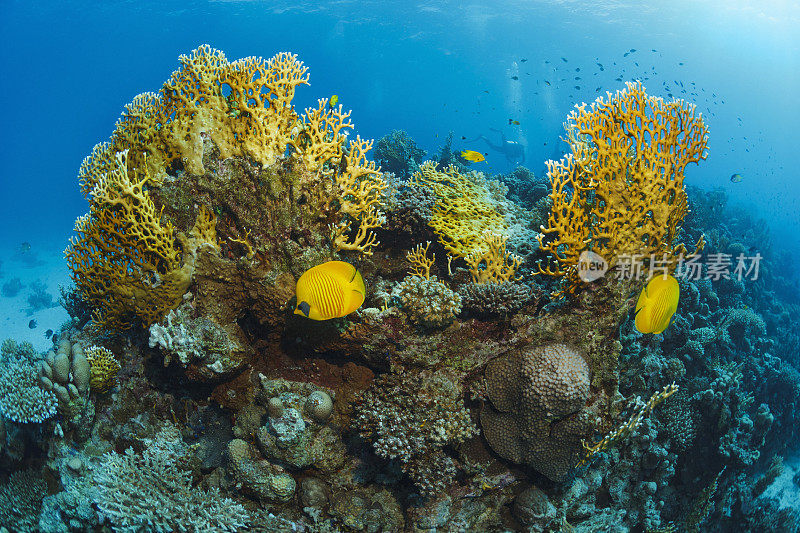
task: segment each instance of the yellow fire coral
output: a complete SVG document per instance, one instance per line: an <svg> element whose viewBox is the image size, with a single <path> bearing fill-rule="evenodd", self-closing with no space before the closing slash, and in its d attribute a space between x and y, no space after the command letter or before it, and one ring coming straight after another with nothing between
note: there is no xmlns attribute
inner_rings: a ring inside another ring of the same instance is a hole
<svg viewBox="0 0 800 533"><path fill-rule="evenodd" d="M374 162L367 160L366 154L372 147L372 141L366 141L357 137L355 141L350 141L349 151L342 161L342 169L338 170L335 179L339 194L337 199L340 213L345 216L334 228L334 243L338 250L356 250L368 255L372 255L372 248L379 243L375 235L370 230L380 227L385 223L385 216L380 209L383 194L388 186L381 176ZM357 221L358 225L355 235L350 236L351 230L351 219Z"/></svg>
<svg viewBox="0 0 800 533"><path fill-rule="evenodd" d="M121 367L120 363L116 360L112 352L104 347L92 346L86 350L85 354L90 365L90 388L96 392L103 393L107 392L115 386L117 375Z"/></svg>
<svg viewBox="0 0 800 533"><path fill-rule="evenodd" d="M415 185L428 188L438 197L429 224L438 236L442 245L453 255L465 258L471 254L487 252L488 248L483 237L486 232L497 235L505 235L508 228L504 217L496 208L496 201L492 197L491 184L481 174L473 172L463 175L454 165L441 170L437 170L435 161L425 161L408 182Z"/></svg>
<svg viewBox="0 0 800 533"><path fill-rule="evenodd" d="M193 268L189 263L198 245L208 244L219 253L215 227L216 217L203 208L189 237L177 233L156 207L147 189L165 186L166 176L180 170L196 176L206 173L203 162L204 142L210 139L222 159L242 157L264 168L284 159L292 170L281 174L282 187L303 196L314 217L332 225L331 243L339 250L357 250L369 256L378 242L372 230L383 225L385 218L380 207L386 184L376 165L365 157L373 142L358 138L348 142L345 130L353 127L343 109L329 109L325 100L299 117L291 104L297 86L308 83L307 68L291 54L281 53L268 60L252 57L229 62L222 52L205 45L180 58L181 66L157 93L142 93L127 105L109 142L98 144L80 166L79 177L82 191L90 201L90 212L76 221L76 235L65 253L77 288L96 311L95 326L124 329L136 319L149 326L177 305L191 280ZM250 240L227 238L247 246L247 258L256 255Z"/></svg>
<svg viewBox="0 0 800 533"><path fill-rule="evenodd" d="M181 68L173 73L158 93L144 93L137 96L125 109L109 142L98 145L82 166L79 174L83 192L88 195L98 178L113 165L113 154L129 148L131 154L129 170L146 171L157 183L164 177L169 166L178 161L190 173L203 174L203 136L207 134L219 149L223 158L239 155L247 156L264 166L270 165L283 155L299 119L291 104L297 85L308 84L307 68L293 54L281 53L267 61L255 56L229 62L222 51L203 45L188 55L180 55Z"/></svg>
<svg viewBox="0 0 800 533"><path fill-rule="evenodd" d="M473 283L503 283L513 280L516 270L522 259L506 252L506 237L492 234L485 234L482 239L487 251L473 252L466 257Z"/></svg>
<svg viewBox="0 0 800 533"><path fill-rule="evenodd" d="M430 245L430 241L426 241L425 247L421 243L405 254L410 267L409 270L409 275L414 276L418 276L426 279L430 279L430 269L435 263L435 255L434 253L430 259L427 256L428 249Z"/></svg>
<svg viewBox="0 0 800 533"><path fill-rule="evenodd" d="M683 186L684 170L689 163L695 163L707 157L707 128L694 106L647 95L641 84L628 82L625 89L606 99L600 98L587 109L586 104L579 105L570 115L567 126L571 153L561 160L548 162L552 207L547 224L539 241L542 250L553 254L557 264L540 271L546 274L566 278L566 292L574 292L580 285L577 268L581 252L591 251L601 255L613 267L620 256L653 257L671 267L686 250L684 246L676 243L680 225L687 212L687 195ZM695 253L703 247L702 237L696 247Z"/></svg>
<svg viewBox="0 0 800 533"><path fill-rule="evenodd" d="M128 170L128 151L116 153L114 167L96 181L90 193L90 212L76 220L75 230L78 235L72 237L65 253L72 278L82 295L95 309L94 320L96 326L117 329L128 327L134 319L139 319L147 326L161 319L167 311L177 306L189 283L190 273L182 267L180 250L176 246L173 227L169 222L162 223L160 214L145 190L149 177L146 173L140 178L132 177Z"/></svg>

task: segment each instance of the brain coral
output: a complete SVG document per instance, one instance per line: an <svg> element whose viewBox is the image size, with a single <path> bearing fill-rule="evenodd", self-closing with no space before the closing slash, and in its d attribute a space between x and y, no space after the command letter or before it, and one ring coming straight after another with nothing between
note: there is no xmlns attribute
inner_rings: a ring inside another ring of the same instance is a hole
<svg viewBox="0 0 800 533"><path fill-rule="evenodd" d="M553 480L560 481L576 463L581 451L580 441L587 431L586 413L583 408L590 394L590 369L583 355L562 343L525 349L490 361L485 371L486 391L491 404L485 406L481 413L481 424L489 444L500 456L517 463L526 463Z"/></svg>

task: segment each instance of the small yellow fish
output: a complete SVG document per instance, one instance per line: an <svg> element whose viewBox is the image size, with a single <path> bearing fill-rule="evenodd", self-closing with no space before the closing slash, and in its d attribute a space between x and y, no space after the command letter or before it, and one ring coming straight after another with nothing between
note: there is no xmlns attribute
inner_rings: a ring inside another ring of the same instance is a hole
<svg viewBox="0 0 800 533"><path fill-rule="evenodd" d="M332 95L329 101L329 106L330 108L334 108L337 105L338 101L338 95L334 94L335 95Z"/></svg>
<svg viewBox="0 0 800 533"><path fill-rule="evenodd" d="M365 284L361 275L353 265L340 261L330 261L311 268L301 275L296 286L297 305L293 313L315 320L325 320L345 316L353 312L363 304L365 297Z"/></svg>
<svg viewBox="0 0 800 533"><path fill-rule="evenodd" d="M481 162L485 161L484 155L479 152L472 150L463 150L460 155L465 159L472 162Z"/></svg>
<svg viewBox="0 0 800 533"><path fill-rule="evenodd" d="M676 312L680 293L678 281L669 274L665 280L662 275L658 275L649 281L641 293L636 304L635 327L640 333L649 333L660 334L667 328L673 315Z"/></svg>
<svg viewBox="0 0 800 533"><path fill-rule="evenodd" d="M730 181L733 183L738 183L744 180L743 176L737 173L736 173L732 175L731 174Z"/></svg>

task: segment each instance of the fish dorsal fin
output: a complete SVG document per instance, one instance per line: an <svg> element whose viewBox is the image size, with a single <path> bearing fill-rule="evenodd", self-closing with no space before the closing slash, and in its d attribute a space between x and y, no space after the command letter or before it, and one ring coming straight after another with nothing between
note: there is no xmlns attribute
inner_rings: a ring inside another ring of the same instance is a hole
<svg viewBox="0 0 800 533"><path fill-rule="evenodd" d="M325 271L331 275L341 277L345 284L352 282L358 270L351 264L343 261L330 261L319 266L325 266Z"/></svg>
<svg viewBox="0 0 800 533"><path fill-rule="evenodd" d="M359 308L364 303L366 291L364 280L360 273L356 270L352 279L347 288L349 289L346 294L342 312L346 314L350 314Z"/></svg>

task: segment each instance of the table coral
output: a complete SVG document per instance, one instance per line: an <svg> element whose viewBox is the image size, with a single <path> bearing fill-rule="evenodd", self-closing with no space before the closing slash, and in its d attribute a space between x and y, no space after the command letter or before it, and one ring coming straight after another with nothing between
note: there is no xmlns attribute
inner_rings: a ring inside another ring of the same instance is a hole
<svg viewBox="0 0 800 533"><path fill-rule="evenodd" d="M530 303L536 302L539 297L539 293L534 286L517 281L502 283L471 283L462 285L459 289L463 310L481 317L490 317L495 316L507 317L517 312Z"/></svg>
<svg viewBox="0 0 800 533"><path fill-rule="evenodd" d="M683 185L685 167L707 157L707 128L694 106L681 101L669 101L647 95L641 84L628 82L625 89L605 99L599 97L589 108L584 104L578 105L568 118L567 128L571 152L559 161L548 161L552 206L547 225L542 227L543 236L539 240L541 249L554 255L555 264L540 270L546 274L566 279L568 292L574 292L580 285L577 268L581 253L590 250L600 255L614 267L620 256L637 256L646 260L652 256L666 267L673 268L680 257L686 255L686 249L679 241L680 225L688 211L686 190ZM696 247L696 252L703 247L702 237Z"/></svg>

